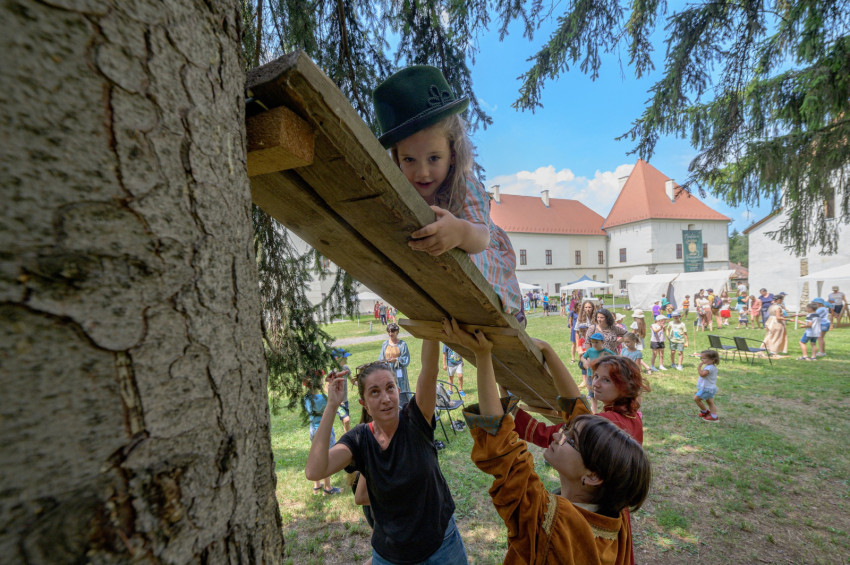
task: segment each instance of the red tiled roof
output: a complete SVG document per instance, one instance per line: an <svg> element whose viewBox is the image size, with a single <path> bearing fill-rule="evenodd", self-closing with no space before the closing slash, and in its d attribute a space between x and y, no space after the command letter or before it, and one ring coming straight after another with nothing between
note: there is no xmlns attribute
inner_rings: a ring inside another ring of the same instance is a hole
<svg viewBox="0 0 850 565"><path fill-rule="evenodd" d="M550 198L548 209L540 197L501 194L499 203L491 199L491 220L507 232L596 235L606 235L601 228L604 218L583 204L575 200Z"/></svg>
<svg viewBox="0 0 850 565"><path fill-rule="evenodd" d="M748 268L736 263L729 261L728 264L728 268L735 271L731 278L740 279L748 279Z"/></svg>
<svg viewBox="0 0 850 565"><path fill-rule="evenodd" d="M640 158L628 178L602 227L608 228L633 222L651 219L714 220L731 221L729 218L712 209L693 195L679 189L679 185L674 183L675 203L666 196L666 183L668 177Z"/></svg>

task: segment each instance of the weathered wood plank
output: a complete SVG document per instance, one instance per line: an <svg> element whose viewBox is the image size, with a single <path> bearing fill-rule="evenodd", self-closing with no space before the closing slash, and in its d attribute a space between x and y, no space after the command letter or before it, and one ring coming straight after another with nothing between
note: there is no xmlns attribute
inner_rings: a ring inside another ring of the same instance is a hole
<svg viewBox="0 0 850 565"><path fill-rule="evenodd" d="M273 172L309 165L313 162L315 135L312 127L285 106L280 106L246 119L247 147L248 152L247 159L248 176L252 177Z"/></svg>
<svg viewBox="0 0 850 565"><path fill-rule="evenodd" d="M521 330L514 328L483 326L472 324L459 324L466 331L473 332L477 329L481 330L493 343L494 371L500 384L526 401L526 408L552 416L558 417L557 411L552 409L558 406L552 401L557 395L551 376L545 368L541 366L542 374L538 374L534 366L529 367L527 352L523 342L518 339ZM407 319L401 319L398 323L415 337L422 339L432 339L444 342L466 359L474 363L475 357L471 350L451 341L443 334L441 323L436 321Z"/></svg>
<svg viewBox="0 0 850 565"><path fill-rule="evenodd" d="M255 203L313 247L350 273L357 273L356 279L371 288L380 289L383 298L393 304L404 304L410 312L405 315L432 319L448 315L404 273L397 269L373 247L363 240L355 230L328 208L325 204L300 177L291 170L259 176L251 179L252 198Z"/></svg>
<svg viewBox="0 0 850 565"><path fill-rule="evenodd" d="M491 287L465 253L457 249L436 258L420 252L412 254L407 246L409 234L436 219L433 212L406 179L336 86L305 56L288 59L289 68L270 83L256 84L249 79L249 89L268 106L270 99L286 100L291 108L317 129L315 163L322 163L321 167L304 167L298 171L327 203L342 217L364 219L357 227L358 231L393 262L410 275L445 308L467 322L485 325L516 325L515 321L501 315L500 301ZM454 292L444 292L451 285L455 285Z"/></svg>
<svg viewBox="0 0 850 565"><path fill-rule="evenodd" d="M497 380L533 407L555 407L556 394L538 348L512 317L503 313L496 293L464 252L456 249L437 257L411 250L407 244L410 234L436 218L341 92L305 55L295 52L249 73L247 87L268 108L287 106L315 131L315 151L313 164L250 179L255 202L360 281L381 294L409 318L437 323L444 316L454 317L462 323L503 330L493 354ZM457 351L474 364L471 351Z"/></svg>

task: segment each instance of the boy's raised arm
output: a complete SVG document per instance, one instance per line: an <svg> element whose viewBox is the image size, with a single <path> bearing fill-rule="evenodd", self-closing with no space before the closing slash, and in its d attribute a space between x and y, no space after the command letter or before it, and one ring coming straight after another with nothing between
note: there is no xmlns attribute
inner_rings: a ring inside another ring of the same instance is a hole
<svg viewBox="0 0 850 565"><path fill-rule="evenodd" d="M578 387L567 367L554 351L553 347L548 343L542 340L534 339L535 344L540 348L549 371L552 376L553 382L559 395L565 398L575 398L581 396Z"/></svg>
<svg viewBox="0 0 850 565"><path fill-rule="evenodd" d="M481 416L503 416L504 412L500 399L498 386L495 379L491 354L492 344L480 330L476 330L474 335L460 328L454 319L450 320L443 319L443 330L451 341L472 350L476 356L479 408Z"/></svg>

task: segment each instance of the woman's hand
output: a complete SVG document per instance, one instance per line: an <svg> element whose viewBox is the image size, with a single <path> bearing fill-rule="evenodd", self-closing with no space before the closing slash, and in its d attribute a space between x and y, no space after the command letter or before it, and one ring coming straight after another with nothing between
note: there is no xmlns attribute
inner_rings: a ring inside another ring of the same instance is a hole
<svg viewBox="0 0 850 565"><path fill-rule="evenodd" d="M473 351L477 357L485 356L489 356L492 349L492 343L479 329L472 334L461 328L455 319L448 320L444 318L442 321L443 330L449 341L456 343Z"/></svg>
<svg viewBox="0 0 850 565"><path fill-rule="evenodd" d="M333 406L335 408L339 406L344 401L348 399L345 396L345 377L334 377L328 384L328 404Z"/></svg>

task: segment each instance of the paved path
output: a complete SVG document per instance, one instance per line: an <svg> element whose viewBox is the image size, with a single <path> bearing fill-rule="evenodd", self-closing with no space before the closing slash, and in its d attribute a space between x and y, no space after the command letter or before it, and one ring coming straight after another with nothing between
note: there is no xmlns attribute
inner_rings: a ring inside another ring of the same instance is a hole
<svg viewBox="0 0 850 565"><path fill-rule="evenodd" d="M372 342L383 341L387 339L386 333L382 333L380 334L347 338L341 338L336 340L331 344L334 346L341 346ZM399 338L413 337L410 334L403 331L399 333Z"/></svg>

